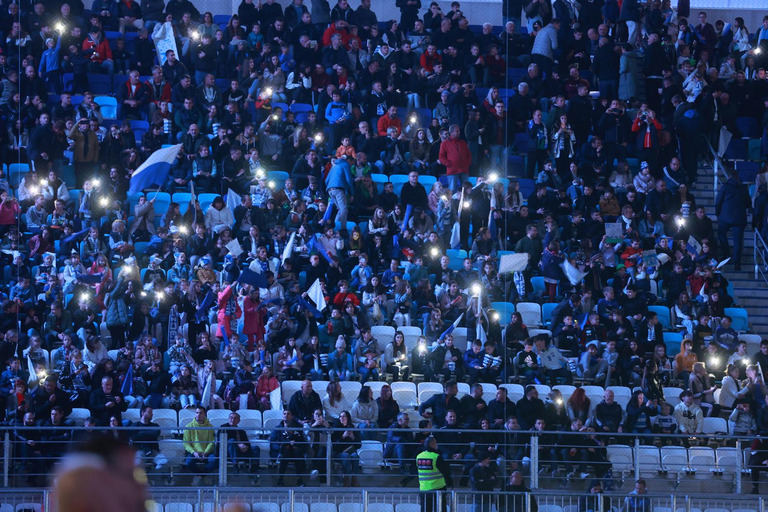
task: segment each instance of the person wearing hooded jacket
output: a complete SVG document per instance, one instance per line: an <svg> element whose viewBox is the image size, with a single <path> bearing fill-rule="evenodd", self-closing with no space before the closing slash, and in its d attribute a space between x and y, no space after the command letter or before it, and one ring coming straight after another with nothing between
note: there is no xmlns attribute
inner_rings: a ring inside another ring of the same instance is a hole
<svg viewBox="0 0 768 512"><path fill-rule="evenodd" d="M718 223L718 240L724 257L729 257L730 247L728 241L728 233L733 229L734 244L732 257L735 270L740 271L744 239L744 231L747 224L747 209L751 203L747 188L741 181L737 171L732 171L728 180L722 187L718 193L715 206Z"/></svg>

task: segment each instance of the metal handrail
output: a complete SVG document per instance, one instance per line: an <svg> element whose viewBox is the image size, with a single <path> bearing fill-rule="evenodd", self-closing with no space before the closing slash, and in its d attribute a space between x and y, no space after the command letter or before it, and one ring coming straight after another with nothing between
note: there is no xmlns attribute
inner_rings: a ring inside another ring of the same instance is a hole
<svg viewBox="0 0 768 512"><path fill-rule="evenodd" d="M271 494L285 496L284 512L293 512L306 509L307 505L313 503L355 503L360 505L360 510L367 511L370 503L381 503L380 498L384 497L392 505L399 503L414 503L420 493L415 489L398 489L396 496L390 491L367 489L341 489L311 490L311 495L292 489L261 487L256 489L249 487L236 487L225 489L208 488L186 489L157 487L152 489L150 499L156 510L162 510L162 503L176 500L186 503L194 501L199 510L203 510L207 504L211 504L210 510L224 510L226 505L238 503L264 503L263 496ZM436 493L439 500L451 504L450 511L460 510L464 506L482 502L487 499L490 504L503 497L521 496L524 509L517 512L530 512L533 500L549 503L559 501L561 507L586 496L594 496L600 505L596 510L604 510L602 504L606 499L618 504L628 496L628 492L607 492L591 495L586 491L567 492L551 491L541 491L518 493L499 491L492 492L449 490ZM55 497L51 489L36 488L23 491L23 497L16 491L0 490L0 499L19 502L24 501L44 505L43 510L55 510ZM726 510L733 510L739 507L748 508L757 512L765 512L765 499L761 496L717 494L709 494L705 498L714 504L720 501L731 505ZM668 510L681 510L676 505L681 498L684 502L684 510L693 510L693 500L701 501L704 497L688 494L649 492L641 496L653 505L663 503Z"/></svg>
<svg viewBox="0 0 768 512"><path fill-rule="evenodd" d="M722 183L726 183L727 179L726 168L725 164L706 136L702 136L703 139L711 157L711 161L713 169L713 201L716 201L720 183L721 173L723 178Z"/></svg>
<svg viewBox="0 0 768 512"><path fill-rule="evenodd" d="M535 489L541 488L539 469L545 465L552 464L552 460L539 460L540 436L563 434L558 431L539 432L537 436L531 431L499 431L489 431L500 435L528 432L532 434L525 442L529 448L530 458L530 488ZM11 427L4 432L4 442L5 458L3 466L3 481L5 487L14 486L10 478L12 464L18 461L18 456L14 457L14 443L19 442L11 439L11 433L17 434L31 430L37 430L41 427ZM645 434L633 433L582 432L581 435L590 435L598 437L607 436L625 440L626 445L634 447L632 457L634 468L627 473L632 475L639 479L641 472L639 453L640 445L637 438ZM227 449L227 432L216 428L219 447L218 474L213 475L222 489L227 488L227 481L229 457ZM345 476L333 470L332 459L331 435L327 435L325 440L326 444L326 453L313 460L324 461L326 467L325 484L331 486L331 476ZM725 440L735 441L736 453L743 453L741 447L742 438L726 434L696 434L697 438L712 438L721 442ZM741 490L743 462L740 458L734 471L728 471L733 477L734 488ZM170 460L166 462L170 471L181 464L181 456L174 451L165 452ZM690 436L680 435L651 434L660 438L683 440ZM183 427L167 429L157 428L162 432L167 432L178 437L180 430L193 430ZM140 427L123 427L119 430L127 432L144 430ZM66 427L73 432L84 432L88 430L83 427ZM360 429L361 433L375 431L383 434L386 429ZM466 429L464 433L490 433L487 431ZM180 438L166 440L179 445L183 442ZM328 432L345 430L349 429L327 428ZM547 447L551 445L551 441L545 441ZM265 472L263 475L276 476ZM203 428L195 428L195 430L207 430ZM514 446L523 446L515 442ZM415 434L419 429L412 429ZM372 467L369 462L368 470ZM252 432L262 432L257 430Z"/></svg>
<svg viewBox="0 0 768 512"><path fill-rule="evenodd" d="M768 244L757 229L754 232L753 256L754 266L754 272L755 280L758 280L761 275L763 280L768 285Z"/></svg>

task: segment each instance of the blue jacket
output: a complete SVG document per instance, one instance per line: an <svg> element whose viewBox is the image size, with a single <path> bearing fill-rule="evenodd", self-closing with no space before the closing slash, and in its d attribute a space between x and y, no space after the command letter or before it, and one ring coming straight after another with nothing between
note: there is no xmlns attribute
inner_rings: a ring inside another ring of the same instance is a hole
<svg viewBox="0 0 768 512"><path fill-rule="evenodd" d="M337 120L347 116L348 115L346 103L340 102L336 102L330 101L326 107L325 116L329 124L334 124Z"/></svg>
<svg viewBox="0 0 768 512"><path fill-rule="evenodd" d="M347 162L342 160L343 161L338 161L332 165L325 180L326 184L326 189L335 188L341 188L347 195L351 195L354 193L354 189L352 181L350 167Z"/></svg>
<svg viewBox="0 0 768 512"><path fill-rule="evenodd" d="M751 203L747 187L737 179L733 178L729 178L727 182L721 188L716 199L716 215L720 224L731 224L741 226L746 226L747 222L747 209Z"/></svg>
<svg viewBox="0 0 768 512"><path fill-rule="evenodd" d="M354 362L351 354L346 352L339 355L337 351L335 350L329 354L328 361L328 368L337 372L337 373L346 371L353 372L355 371Z"/></svg>
<svg viewBox="0 0 768 512"><path fill-rule="evenodd" d="M563 271L560 265L564 260L563 254L555 254L546 249L542 256L540 263L542 275L546 278L561 280L564 276Z"/></svg>
<svg viewBox="0 0 768 512"><path fill-rule="evenodd" d="M59 37L56 45L53 49L46 49L42 54L38 70L41 77L45 78L46 73L60 70L59 52L61 43L62 37Z"/></svg>

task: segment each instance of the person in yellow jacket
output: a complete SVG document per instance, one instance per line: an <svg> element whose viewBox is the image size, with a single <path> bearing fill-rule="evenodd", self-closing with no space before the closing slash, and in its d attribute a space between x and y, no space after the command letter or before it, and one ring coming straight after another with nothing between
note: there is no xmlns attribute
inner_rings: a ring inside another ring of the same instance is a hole
<svg viewBox="0 0 768 512"><path fill-rule="evenodd" d="M203 462L205 463L205 473L212 473L216 468L218 463L215 450L215 429L208 419L206 407L198 406L195 411L195 415L194 420L187 424L183 434L183 442L186 455L184 464L188 471L192 472L197 464Z"/></svg>
<svg viewBox="0 0 768 512"><path fill-rule="evenodd" d="M424 451L420 453L416 457L422 512L435 512L437 503L437 491L443 491L453 486L450 468L437 449L437 441L433 436L429 436L424 442ZM443 496L441 512L445 512L447 507L447 500Z"/></svg>

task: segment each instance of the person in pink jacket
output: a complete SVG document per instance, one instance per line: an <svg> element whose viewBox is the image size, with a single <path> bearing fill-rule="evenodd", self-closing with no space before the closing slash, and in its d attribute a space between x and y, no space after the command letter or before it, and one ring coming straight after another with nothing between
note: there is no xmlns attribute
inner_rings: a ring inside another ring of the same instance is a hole
<svg viewBox="0 0 768 512"><path fill-rule="evenodd" d="M236 322L242 316L242 311L238 303L237 298L233 293L233 285L229 284L223 290L218 293L218 313L217 317L219 327L217 336L223 338L225 332L228 339L231 338L232 332L236 332Z"/></svg>
<svg viewBox="0 0 768 512"><path fill-rule="evenodd" d="M244 299L243 308L245 313L243 334L247 336L247 342L248 350L252 351L256 341L265 339L265 324L267 312L267 308L262 306L263 304L259 295L259 288L254 287L248 296Z"/></svg>

